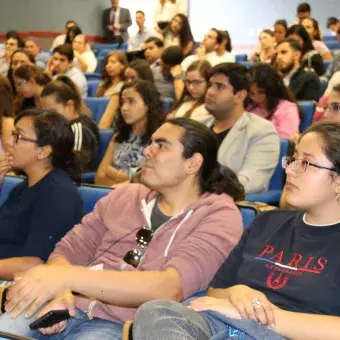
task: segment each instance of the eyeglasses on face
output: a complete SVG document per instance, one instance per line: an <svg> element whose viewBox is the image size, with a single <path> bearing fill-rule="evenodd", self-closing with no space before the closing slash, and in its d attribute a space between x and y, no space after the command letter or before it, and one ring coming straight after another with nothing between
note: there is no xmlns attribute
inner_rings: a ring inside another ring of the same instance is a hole
<svg viewBox="0 0 340 340"><path fill-rule="evenodd" d="M282 157L282 166L285 170L286 169L292 164L293 165L293 169L295 170L299 173L304 173L309 165L310 166L320 169L328 170L331 171L336 172L336 168L330 168L321 166L310 162L300 158L291 157L287 156L283 156L285 157Z"/></svg>
<svg viewBox="0 0 340 340"><path fill-rule="evenodd" d="M198 86L204 83L206 81L204 80L197 80L199 79L193 80L185 79L185 82L186 86L191 86L189 85Z"/></svg>
<svg viewBox="0 0 340 340"><path fill-rule="evenodd" d="M148 245L151 241L153 236L153 232L150 229L142 228L137 232L135 239L137 243L137 248L133 250L128 251L124 257L123 260L127 263L136 268L137 268Z"/></svg>
<svg viewBox="0 0 340 340"><path fill-rule="evenodd" d="M23 136L20 132L16 131L12 131L13 142L16 144L18 143L19 139L25 141L35 143L37 143L37 140L36 140Z"/></svg>
<svg viewBox="0 0 340 340"><path fill-rule="evenodd" d="M20 89L23 84L27 83L27 80L23 80L15 82L15 85L16 89ZM15 65L16 66L18 63Z"/></svg>

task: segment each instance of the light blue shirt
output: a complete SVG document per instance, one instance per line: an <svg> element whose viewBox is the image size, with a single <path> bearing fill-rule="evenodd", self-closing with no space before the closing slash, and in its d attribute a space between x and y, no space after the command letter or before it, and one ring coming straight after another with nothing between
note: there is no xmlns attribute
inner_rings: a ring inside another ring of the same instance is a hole
<svg viewBox="0 0 340 340"><path fill-rule="evenodd" d="M46 52L41 52L35 57L36 63L36 65L40 68L44 70L45 70L46 64L48 60L51 56L50 53Z"/></svg>
<svg viewBox="0 0 340 340"><path fill-rule="evenodd" d="M131 35L130 35L128 43L128 50L129 52L134 51L141 50L141 46L149 37L154 36L159 36L152 30L150 30L146 27L145 26L143 32L140 32L139 30L135 33Z"/></svg>
<svg viewBox="0 0 340 340"><path fill-rule="evenodd" d="M87 97L87 89L88 91L87 81L84 75L79 69L75 67L71 67L65 74L67 76L78 86L81 92L83 98Z"/></svg>

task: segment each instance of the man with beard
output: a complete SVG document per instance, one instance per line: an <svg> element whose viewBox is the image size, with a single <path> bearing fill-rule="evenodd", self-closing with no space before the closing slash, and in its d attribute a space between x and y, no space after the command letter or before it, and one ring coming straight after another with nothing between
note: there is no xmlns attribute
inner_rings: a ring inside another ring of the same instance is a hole
<svg viewBox="0 0 340 340"><path fill-rule="evenodd" d="M281 73L285 84L290 90L298 101L307 100L313 100L317 102L320 96L320 89L321 85L318 77L315 73L302 69L300 62L302 53L302 49L297 41L292 39L286 39L279 43L277 47L276 67Z"/></svg>

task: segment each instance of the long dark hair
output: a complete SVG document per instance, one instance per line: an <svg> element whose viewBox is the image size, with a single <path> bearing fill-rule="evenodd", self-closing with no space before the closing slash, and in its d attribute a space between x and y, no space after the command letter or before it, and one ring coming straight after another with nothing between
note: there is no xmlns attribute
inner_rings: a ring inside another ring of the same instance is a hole
<svg viewBox="0 0 340 340"><path fill-rule="evenodd" d="M138 75L138 78L144 80L154 83L154 77L151 69L149 63L144 60L140 59L136 59L136 60L131 61L126 68L130 68L136 71Z"/></svg>
<svg viewBox="0 0 340 340"><path fill-rule="evenodd" d="M184 14L178 13L180 14L176 14L170 23L167 29L169 31L171 31L171 22L177 17L179 17L181 19L182 23L182 27L180 32L179 33L180 45L182 49L186 47L187 46L189 42L194 40L189 22L187 16L184 15Z"/></svg>
<svg viewBox="0 0 340 340"><path fill-rule="evenodd" d="M69 121L61 115L53 111L42 110L38 109L31 109L29 110L23 111L15 117L15 124L24 117L30 117L33 121L34 130L37 137L37 145L40 147L49 145L52 149L52 152L50 156L50 160L53 167L65 170L73 180L80 183L80 175L81 169L77 154L73 151L74 145L74 136Z"/></svg>
<svg viewBox="0 0 340 340"><path fill-rule="evenodd" d="M72 43L76 35L82 34L82 31L80 27L78 26L74 26L67 30L66 36L65 43L69 44L73 44Z"/></svg>
<svg viewBox="0 0 340 340"><path fill-rule="evenodd" d="M122 106L122 95L124 91L129 88L133 88L139 93L142 98L144 102L148 107L146 132L143 138L143 142L146 144L153 134L163 122L163 111L159 92L158 91L154 84L144 80L137 80L130 83L124 85L119 95L120 107ZM117 134L116 141L120 143L128 140L132 129L131 125L126 124L123 118L120 109L116 119Z"/></svg>
<svg viewBox="0 0 340 340"><path fill-rule="evenodd" d="M5 77L0 76L0 127L1 125L3 116L4 117L12 117L14 116L13 111L13 95L10 83L9 82ZM1 134L1 128L0 130L0 136Z"/></svg>
<svg viewBox="0 0 340 340"><path fill-rule="evenodd" d="M270 120L276 109L278 105L280 100L286 100L291 102L296 103L296 101L293 95L284 84L281 76L275 67L266 63L257 63L252 66L249 70L250 80L251 83L256 84L258 88L264 90L266 96L267 104L267 111L269 112L269 116L265 118ZM253 103L249 97L250 105L256 105L256 103Z"/></svg>
<svg viewBox="0 0 340 340"><path fill-rule="evenodd" d="M181 139L184 148L183 157L187 159L193 156L193 154L197 153L201 154L203 158L203 162L199 172L199 184L202 193L209 192L219 194L225 193L231 196L235 200L244 200L245 192L243 186L238 180L236 175L231 169L221 166L217 161L217 157L219 145L217 139L212 130L207 127L203 124L187 118L176 118L168 121L170 124L182 127L185 131Z"/></svg>
<svg viewBox="0 0 340 340"><path fill-rule="evenodd" d="M209 62L204 60L197 60L190 65L187 70L186 73L197 70L200 74L205 80L208 84L209 78L209 73L212 67L211 66ZM188 97L190 98L189 90L188 92L186 85L179 100L175 102L175 103L169 112L170 113L178 109ZM205 95L203 95L193 106L185 115L185 117L190 118L191 113L199 106L204 103Z"/></svg>
<svg viewBox="0 0 340 340"><path fill-rule="evenodd" d="M302 55L304 55L308 52L314 50L313 44L311 39L308 33L305 28L301 25L299 23L288 28L286 35L286 38L289 38L289 36L294 35L294 34L299 36L303 41L302 51Z"/></svg>

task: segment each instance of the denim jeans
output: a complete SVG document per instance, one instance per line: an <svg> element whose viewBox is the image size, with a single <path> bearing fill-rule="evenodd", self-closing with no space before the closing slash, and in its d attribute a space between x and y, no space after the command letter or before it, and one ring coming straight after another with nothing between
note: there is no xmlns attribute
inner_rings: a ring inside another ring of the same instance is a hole
<svg viewBox="0 0 340 340"><path fill-rule="evenodd" d="M85 313L78 309L76 309L76 318L70 318L67 322L67 328L61 333L50 336L46 336L37 331L30 331L29 324L34 321L35 317L26 320L22 314L18 318L13 319L6 313L0 317L0 331L3 331L29 337L40 340L47 340L45 339L57 340L68 339L73 340L77 339L84 340L117 340L122 338L122 324L97 318L89 319Z"/></svg>
<svg viewBox="0 0 340 340"><path fill-rule="evenodd" d="M165 339L178 340L238 340L282 340L283 338L265 326L260 325L253 320L238 320L225 317L219 313L211 312L205 312L197 313L186 307L192 298L181 304L176 302L164 300L151 301L144 304L137 310L133 326L133 338L137 340L161 340Z"/></svg>

